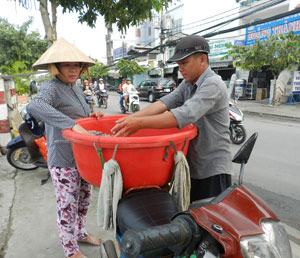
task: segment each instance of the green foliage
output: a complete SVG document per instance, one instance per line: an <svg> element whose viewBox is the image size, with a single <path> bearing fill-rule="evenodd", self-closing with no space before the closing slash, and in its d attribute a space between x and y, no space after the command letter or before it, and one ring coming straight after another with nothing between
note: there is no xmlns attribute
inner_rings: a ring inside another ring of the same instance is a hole
<svg viewBox="0 0 300 258"><path fill-rule="evenodd" d="M62 6L64 12L68 11L75 12L79 12L79 22L86 22L89 26L94 27L98 16L103 16L106 24L110 25L112 24L116 24L119 30L122 31L126 30L130 26L136 25L142 21L151 18L152 13L151 12L152 9L158 11L168 4L171 0L104 0L99 1L91 0L57 0L58 5Z"/></svg>
<svg viewBox="0 0 300 258"><path fill-rule="evenodd" d="M117 69L118 69L121 76L124 77L131 77L136 74L140 74L146 72L146 69L141 66L136 63L138 62L122 59L116 64Z"/></svg>
<svg viewBox="0 0 300 258"><path fill-rule="evenodd" d="M8 66L4 66L2 67L3 73L7 74L12 75L14 82L15 80L17 94L20 95L24 94L29 92L29 75L27 70L26 65L23 61L15 61L12 65ZM20 76L20 74L23 74L23 76Z"/></svg>
<svg viewBox="0 0 300 258"><path fill-rule="evenodd" d="M82 76L83 79L90 79L89 77L96 79L100 79L98 78L107 76L109 70L104 64L99 62L89 68L88 73Z"/></svg>
<svg viewBox="0 0 300 258"><path fill-rule="evenodd" d="M234 62L233 63L235 67L239 67L246 70L260 70L267 69L271 71L276 78L281 71L292 66L292 65L300 63L300 35L289 34L272 36L268 40L264 41L258 41L252 46L234 46L228 43L227 47L230 48L227 55L233 57Z"/></svg>
<svg viewBox="0 0 300 258"><path fill-rule="evenodd" d="M26 67L27 70L31 70L32 65L41 55L47 48L47 41L40 39L40 34L36 32L29 32L29 28L32 23L32 18L31 18L20 26L15 26L7 22L7 20L0 18L0 73L3 66L11 67L17 61L22 61Z"/></svg>
<svg viewBox="0 0 300 258"><path fill-rule="evenodd" d="M11 75L15 81L16 85L16 89L18 94L23 94L29 91L29 74L31 71L31 66L40 56L47 48L47 42L40 39L40 34L36 32L28 32L29 28L32 23L32 18L31 18L19 27L16 27L5 20L0 18L0 73L4 74Z"/></svg>

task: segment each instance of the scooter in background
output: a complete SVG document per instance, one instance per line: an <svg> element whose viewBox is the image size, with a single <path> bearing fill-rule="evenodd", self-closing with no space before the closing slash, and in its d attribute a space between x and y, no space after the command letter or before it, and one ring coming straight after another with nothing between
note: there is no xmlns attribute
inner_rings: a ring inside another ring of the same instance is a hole
<svg viewBox="0 0 300 258"><path fill-rule="evenodd" d="M93 96L93 92L89 89L87 89L83 91L85 98L86 102L90 107L91 111L93 111L94 101Z"/></svg>
<svg viewBox="0 0 300 258"><path fill-rule="evenodd" d="M100 107L107 108L108 104L108 94L106 89L101 89L103 90L96 90L95 92L96 98L97 96L98 107Z"/></svg>
<svg viewBox="0 0 300 258"><path fill-rule="evenodd" d="M129 92L128 103L126 103L127 111L132 112L136 112L140 110L139 98L138 91L131 91Z"/></svg>
<svg viewBox="0 0 300 258"><path fill-rule="evenodd" d="M246 130L242 123L243 119L243 114L241 110L231 102L229 102L229 106L230 126L229 125L230 132L230 137L231 141L235 144L239 144L243 143L246 139Z"/></svg>
<svg viewBox="0 0 300 258"><path fill-rule="evenodd" d="M6 157L9 164L18 169L25 170L32 170L38 168L38 167L47 168L47 159L46 140L44 136L44 122L38 121L32 116L28 113L25 106L21 111L21 116L24 121L19 127L19 135L10 141L9 142L6 147L7 149ZM48 180L50 173L48 173L48 177L42 180L42 184Z"/></svg>
<svg viewBox="0 0 300 258"><path fill-rule="evenodd" d="M263 201L243 185L244 166L248 161L257 138L256 132L247 141L236 154L232 161L241 165L239 181L216 197L193 202L187 211L176 213L175 205L167 192L156 188L140 190L125 195L119 203L117 217L119 231L117 235L121 249L121 257L125 258L150 257L202 257L211 258L215 257L246 258L259 257L292 258L291 248L286 231L278 218ZM115 258L113 251L109 258Z"/></svg>

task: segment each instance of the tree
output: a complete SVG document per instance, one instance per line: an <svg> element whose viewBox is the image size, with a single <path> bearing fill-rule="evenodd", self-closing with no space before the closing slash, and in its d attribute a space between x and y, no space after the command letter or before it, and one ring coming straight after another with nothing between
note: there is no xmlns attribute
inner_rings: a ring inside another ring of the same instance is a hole
<svg viewBox="0 0 300 258"><path fill-rule="evenodd" d="M120 71L119 72L122 77L131 77L136 74L144 73L147 70L136 63L138 62L122 59L116 64L116 68Z"/></svg>
<svg viewBox="0 0 300 258"><path fill-rule="evenodd" d="M96 79L100 79L98 78L105 77L107 75L108 71L108 69L104 64L100 63L96 63L96 64L90 67L87 74L85 74L81 77L84 79L90 79L90 77Z"/></svg>
<svg viewBox="0 0 300 258"><path fill-rule="evenodd" d="M15 83L16 87L16 91L18 95L21 95L29 92L29 76L30 76L29 72L26 67L25 63L22 61L16 61L10 66L4 66L3 68L3 72L6 74L12 75L12 77ZM19 75L22 74L22 76Z"/></svg>
<svg viewBox="0 0 300 258"><path fill-rule="evenodd" d="M31 18L19 27L16 27L9 23L4 19L0 19L0 73L5 74L12 75L16 83L16 89L18 94L22 94L28 92L29 80L30 73L32 72L32 65L40 56L47 48L47 41L40 39L40 34L36 32L28 32L30 26L32 22ZM21 73L24 76L20 76Z"/></svg>
<svg viewBox="0 0 300 258"><path fill-rule="evenodd" d="M79 13L78 21L82 23L86 22L89 26L94 27L98 16L103 16L105 21L106 25L116 24L119 30L123 31L131 25L135 25L144 20L151 18L151 10L153 9L158 12L172 0L117 0L119 1L111 0L102 1L88 0L37 0L40 4L40 11L45 30L46 38L49 42L53 42L57 37L56 29L57 17L57 7L60 6L63 8L63 12L75 12ZM36 0L17 0L22 7L28 8L30 2ZM51 9L51 20L50 15L48 8L48 2Z"/></svg>
<svg viewBox="0 0 300 258"><path fill-rule="evenodd" d="M19 27L11 24L7 22L7 20L0 18L0 73L4 65L5 66L10 67L17 61L23 61L27 70L31 70L32 65L40 56L47 48L47 41L40 39L40 34L36 32L28 32L29 28L32 23L32 19L30 19L24 23Z"/></svg>
<svg viewBox="0 0 300 258"><path fill-rule="evenodd" d="M233 64L235 67L239 67L246 70L267 70L271 71L274 77L274 80L276 80L280 72L287 68L289 68L296 64L300 64L300 36L291 33L287 34L282 34L271 36L268 40L264 41L258 41L252 46L234 46L230 44L226 46L230 48L226 57L230 56L234 59ZM275 94L273 94L273 104L274 102ZM274 85L274 93L276 87Z"/></svg>

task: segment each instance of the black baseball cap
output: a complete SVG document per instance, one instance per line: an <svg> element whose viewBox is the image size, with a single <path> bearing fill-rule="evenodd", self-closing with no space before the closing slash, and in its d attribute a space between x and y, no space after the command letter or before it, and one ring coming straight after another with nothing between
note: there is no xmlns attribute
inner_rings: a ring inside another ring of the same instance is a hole
<svg viewBox="0 0 300 258"><path fill-rule="evenodd" d="M174 62L179 61L187 57L196 53L203 53L208 54L209 52L209 45L206 39L198 35L190 35L180 39L175 48L175 50L174 55L167 61L170 62Z"/></svg>

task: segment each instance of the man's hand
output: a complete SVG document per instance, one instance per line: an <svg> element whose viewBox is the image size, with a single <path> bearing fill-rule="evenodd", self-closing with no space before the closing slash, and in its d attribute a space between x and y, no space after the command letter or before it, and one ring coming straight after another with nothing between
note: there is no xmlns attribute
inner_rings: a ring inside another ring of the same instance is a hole
<svg viewBox="0 0 300 258"><path fill-rule="evenodd" d="M140 129L141 129L141 126L140 119L136 117L131 116L127 116L116 121L116 125L111 129L112 134L117 137L122 136L128 136L134 133Z"/></svg>
<svg viewBox="0 0 300 258"><path fill-rule="evenodd" d="M98 111L99 112L92 112L90 115L90 117L94 117L98 119L99 119L105 115L103 113Z"/></svg>

